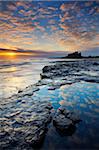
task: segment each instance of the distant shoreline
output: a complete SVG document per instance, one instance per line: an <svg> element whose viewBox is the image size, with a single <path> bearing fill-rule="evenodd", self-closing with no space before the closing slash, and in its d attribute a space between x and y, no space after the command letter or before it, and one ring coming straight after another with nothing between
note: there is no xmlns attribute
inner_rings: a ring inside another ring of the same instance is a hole
<svg viewBox="0 0 99 150"><path fill-rule="evenodd" d="M99 58L99 56L82 56L81 52L74 52L69 54L66 56L61 58L72 59L79 59L88 58L86 59L91 58Z"/></svg>

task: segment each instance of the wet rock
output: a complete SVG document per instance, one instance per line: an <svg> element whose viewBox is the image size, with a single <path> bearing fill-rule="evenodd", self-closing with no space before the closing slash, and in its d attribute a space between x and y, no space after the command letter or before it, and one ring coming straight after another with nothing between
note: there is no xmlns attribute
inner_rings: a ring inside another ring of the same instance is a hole
<svg viewBox="0 0 99 150"><path fill-rule="evenodd" d="M15 128L19 128L17 127L23 126L23 123L21 122L16 121L12 123L12 127Z"/></svg>
<svg viewBox="0 0 99 150"><path fill-rule="evenodd" d="M17 105L16 103L17 99L17 96L13 103L8 104L8 107L6 103L6 107L9 108L10 105L10 112L9 109L6 109L6 115L2 113L3 115L1 119L0 117L1 122L0 137L0 147L1 149L5 148L9 148L10 150L10 146L13 150L15 147L15 145L17 145L17 149L21 149L21 147L26 147L30 148L32 144L32 146L41 144L42 141L45 135L47 129L47 125L51 120L51 114L50 114L52 107L50 103L46 101L33 101L32 99L25 96L22 96L21 99L27 102L25 103L21 103ZM21 109L21 111L17 111ZM25 97L27 98L25 100ZM2 111L4 111L3 109Z"/></svg>
<svg viewBox="0 0 99 150"><path fill-rule="evenodd" d="M30 86L26 88L23 90L23 91L18 93L18 96L21 97L28 96L32 96L34 92L39 90L39 88L35 86Z"/></svg>
<svg viewBox="0 0 99 150"><path fill-rule="evenodd" d="M71 120L72 120L73 123L76 124L74 123L79 123L81 120L78 112L74 111L75 112L71 111L70 111L64 108L60 107L58 110L58 113L65 115L65 117Z"/></svg>
<svg viewBox="0 0 99 150"><path fill-rule="evenodd" d="M15 102L19 103L23 100L19 99Z"/></svg>
<svg viewBox="0 0 99 150"><path fill-rule="evenodd" d="M60 88L62 86L67 84L70 85L74 82L73 81L69 81L65 79L64 80L62 79L55 79L57 80L53 80L52 84L51 82L48 88L48 90L54 90Z"/></svg>
<svg viewBox="0 0 99 150"><path fill-rule="evenodd" d="M33 147L36 146L36 147L41 144L45 136L46 130L47 129L43 129L39 130L37 128L35 133L31 132L30 133L28 132L25 138L26 143L33 146Z"/></svg>
<svg viewBox="0 0 99 150"><path fill-rule="evenodd" d="M74 122L72 123L79 123L81 120L78 114L74 112L70 112L67 114L67 118L68 118Z"/></svg>
<svg viewBox="0 0 99 150"><path fill-rule="evenodd" d="M23 90L19 90L18 93L21 93L22 91Z"/></svg>
<svg viewBox="0 0 99 150"><path fill-rule="evenodd" d="M47 109L51 110L53 108L50 102L46 107Z"/></svg>
<svg viewBox="0 0 99 150"><path fill-rule="evenodd" d="M89 73L90 74L86 73L88 74L85 73L88 72L91 70L93 72L97 72L95 71L99 72L99 68L98 70L97 65L99 65L99 63L94 61L86 60L83 60L79 61L66 61L63 63L61 62L57 62L53 65L46 66L42 69L41 78L41 79L45 80L43 79L50 79L54 80L54 79L56 80L57 78L60 79L61 83L60 83L59 87L57 85L57 87L55 86L48 89L52 90L56 88L59 88L62 84L69 84L69 83L71 84L75 82L82 81L80 80L91 82L95 82L99 83L99 81L97 77L98 75L97 76L93 78L93 75ZM62 76L64 78L68 77L68 79L64 81L67 81L65 82L63 83L61 80ZM70 79L71 77L71 81ZM88 79L89 78L91 79Z"/></svg>
<svg viewBox="0 0 99 150"><path fill-rule="evenodd" d="M73 133L75 131L76 127L77 126L75 126L77 122L78 124L81 120L78 115L79 114L74 113L76 112L72 112L68 110L67 110L64 108L60 107L56 113L53 119L53 123L56 128L60 133L61 134L65 133L65 134L69 135Z"/></svg>
<svg viewBox="0 0 99 150"><path fill-rule="evenodd" d="M45 79L46 78L47 79L48 78L49 80L50 76L49 74L40 74L41 79Z"/></svg>
<svg viewBox="0 0 99 150"><path fill-rule="evenodd" d="M36 86L40 86L49 84L53 82L51 79L45 79L47 78L40 80L39 80L37 84L36 82Z"/></svg>
<svg viewBox="0 0 99 150"><path fill-rule="evenodd" d="M8 132L4 131L5 130L0 130L0 139L4 138L4 137L9 135Z"/></svg>
<svg viewBox="0 0 99 150"><path fill-rule="evenodd" d="M59 107L58 111L57 112L66 116L70 113L70 111L63 107Z"/></svg>
<svg viewBox="0 0 99 150"><path fill-rule="evenodd" d="M55 70L55 65L49 65L51 66L46 66L42 69L43 73L46 72L48 72L52 70Z"/></svg>
<svg viewBox="0 0 99 150"><path fill-rule="evenodd" d="M7 118L11 118L16 116L20 114L22 112L20 111L15 111L17 112L10 113L4 116Z"/></svg>
<svg viewBox="0 0 99 150"><path fill-rule="evenodd" d="M88 77L90 78L86 77L83 79L83 80L87 82L98 83L99 83L99 79L96 77Z"/></svg>
<svg viewBox="0 0 99 150"><path fill-rule="evenodd" d="M56 128L63 132L69 130L71 127L72 129L73 123L70 119L69 119L64 116L65 115L60 114L58 115L56 115L53 120L53 123Z"/></svg>
<svg viewBox="0 0 99 150"><path fill-rule="evenodd" d="M95 62L92 64L98 66L99 64L96 62Z"/></svg>

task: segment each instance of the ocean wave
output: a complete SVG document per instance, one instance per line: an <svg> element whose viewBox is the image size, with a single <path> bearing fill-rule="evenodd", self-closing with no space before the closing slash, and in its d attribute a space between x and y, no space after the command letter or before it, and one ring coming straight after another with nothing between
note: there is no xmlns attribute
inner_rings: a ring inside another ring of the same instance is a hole
<svg viewBox="0 0 99 150"><path fill-rule="evenodd" d="M18 66L27 65L31 64L31 62L23 62L19 63L15 63L3 64L5 63L0 64L0 69L4 69L5 66L6 68L9 67L14 67Z"/></svg>

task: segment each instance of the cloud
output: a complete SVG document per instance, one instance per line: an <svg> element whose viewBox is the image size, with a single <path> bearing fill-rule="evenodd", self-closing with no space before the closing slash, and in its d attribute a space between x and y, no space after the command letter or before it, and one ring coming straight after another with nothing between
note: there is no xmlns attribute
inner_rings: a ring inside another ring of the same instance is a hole
<svg viewBox="0 0 99 150"><path fill-rule="evenodd" d="M0 56L3 52L3 55L5 51L5 53L12 52L13 52L19 55L29 55L35 57L49 57L47 58L52 57L59 57L57 56L61 57L68 54L67 53L65 50L64 52L58 51L47 52L40 50L29 50L17 49L13 47L10 47L13 49L0 48Z"/></svg>
<svg viewBox="0 0 99 150"><path fill-rule="evenodd" d="M48 2L20 1L13 1L6 2L8 1L4 2L0 2L0 43L1 43L3 47L5 44L14 47L18 47L24 49L34 49L39 50L37 49L42 49L45 51L68 51L83 50L87 48L88 49L94 47L98 47L98 43L99 37L98 33L99 31L98 26L99 28L99 16L98 14L99 10L98 6L98 2L68 2L65 1L61 2L52 2L54 3Z"/></svg>

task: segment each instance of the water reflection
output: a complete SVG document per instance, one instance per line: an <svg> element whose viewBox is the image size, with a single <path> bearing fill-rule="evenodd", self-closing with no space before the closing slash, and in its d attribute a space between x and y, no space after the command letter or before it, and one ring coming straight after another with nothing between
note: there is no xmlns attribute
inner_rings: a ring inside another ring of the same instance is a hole
<svg viewBox="0 0 99 150"><path fill-rule="evenodd" d="M12 95L12 90L14 94L15 91L15 94L18 89L17 87L22 87L20 86L24 83L21 82L24 82L24 79L16 77L12 77L10 78L6 78L2 81L2 85L1 86L5 87L0 89L2 90L0 91L2 95L1 96L3 97L7 97L11 95Z"/></svg>
<svg viewBox="0 0 99 150"><path fill-rule="evenodd" d="M66 130L64 130L62 131L57 128L56 127L56 131L60 134L59 135L63 137L64 136L71 136L75 133L76 129L76 127L77 126L73 125L71 126Z"/></svg>
<svg viewBox="0 0 99 150"><path fill-rule="evenodd" d="M3 68L2 69L1 68L0 73L7 73L14 72L18 70L17 67L8 67L10 68L5 68L7 69Z"/></svg>
<svg viewBox="0 0 99 150"><path fill-rule="evenodd" d="M48 139L50 144L51 141L53 144L54 142L53 147L64 148L64 147L69 148L90 148L90 147L94 149L99 147L98 141L99 137L99 94L99 84L95 83L85 82L80 82L69 85L67 88L67 85L62 86L60 89L57 89L52 91L48 90L50 88L46 86L45 86L35 93L35 95L39 97L40 99L44 99L44 97L47 101L45 94L49 96L49 101L51 101L54 108L55 109L57 110L60 106L63 107L64 107L69 110L78 112L82 121L77 125L77 127L76 131L70 133L72 133L70 137L67 136L65 137L61 135L62 136L59 136L60 134L58 130L59 135L54 131L52 132L53 129L50 130L47 136L45 140L44 148L46 149L46 143ZM51 135L52 133L53 137L50 142L50 133ZM58 140L57 144L56 142L54 143L55 138L56 139Z"/></svg>
<svg viewBox="0 0 99 150"><path fill-rule="evenodd" d="M48 64L48 60L39 59L31 57L27 58L29 57L24 58L25 57L15 57L12 59L6 58L3 60L2 58L0 61L0 82L1 80L0 87L0 99L8 97L16 93L17 93L18 90L23 89L28 86L37 82L40 78L40 74L43 67L47 62Z"/></svg>

